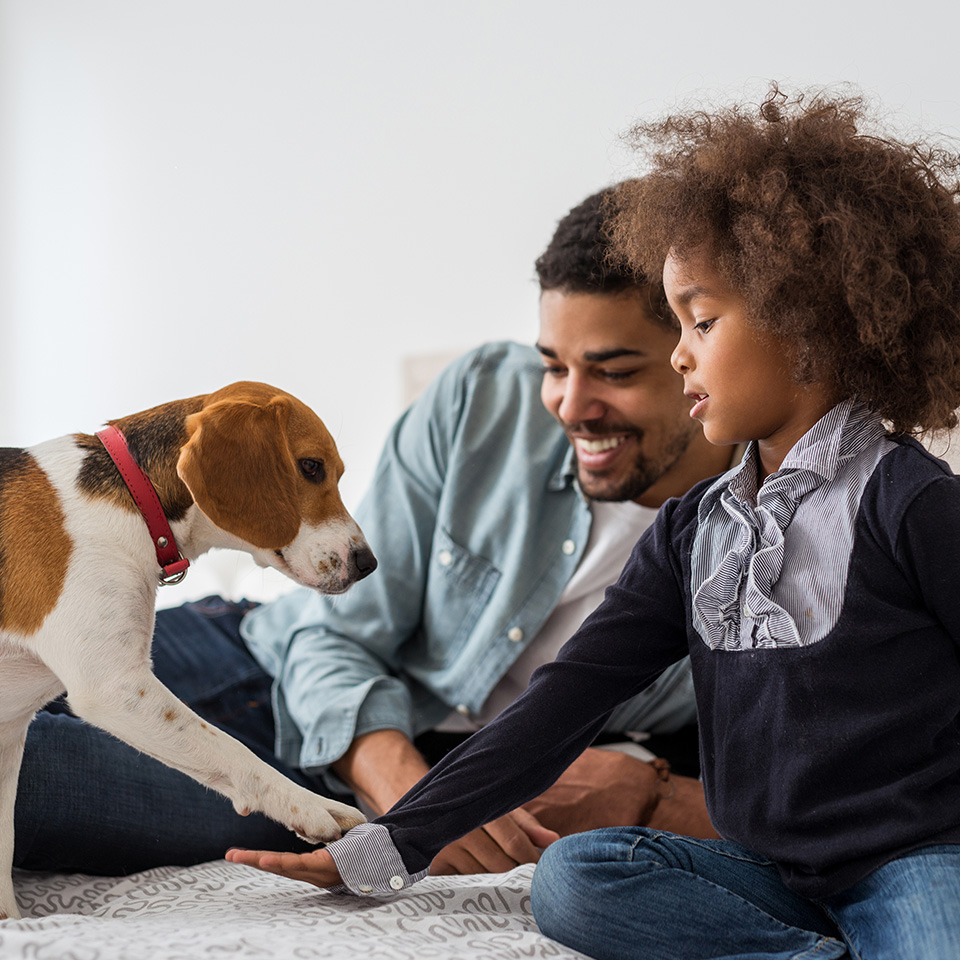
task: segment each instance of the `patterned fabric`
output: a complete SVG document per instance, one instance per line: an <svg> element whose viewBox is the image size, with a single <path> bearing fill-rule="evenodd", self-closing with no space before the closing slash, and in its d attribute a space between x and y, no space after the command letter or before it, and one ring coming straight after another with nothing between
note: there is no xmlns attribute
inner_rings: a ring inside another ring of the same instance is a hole
<svg viewBox="0 0 960 960"><path fill-rule="evenodd" d="M382 900L344 896L248 868L216 861L189 868L160 868L129 877L92 877L16 872L15 885L24 920L0 922L0 955L6 960L185 960L296 958L300 960L425 960L584 960L583 956L548 939L540 933L530 911L531 864L501 875L430 877L415 887Z"/></svg>
<svg viewBox="0 0 960 960"><path fill-rule="evenodd" d="M861 496L880 458L896 446L884 438L882 420L864 406L846 402L832 409L788 454L779 470L758 486L758 457L756 445L752 443L742 463L717 481L704 497L699 508L700 530L694 544L691 579L695 628L710 649L731 651L770 647L798 647L815 643L831 631L839 618L853 543L853 532ZM790 541L785 540L786 530L792 525Z"/></svg>

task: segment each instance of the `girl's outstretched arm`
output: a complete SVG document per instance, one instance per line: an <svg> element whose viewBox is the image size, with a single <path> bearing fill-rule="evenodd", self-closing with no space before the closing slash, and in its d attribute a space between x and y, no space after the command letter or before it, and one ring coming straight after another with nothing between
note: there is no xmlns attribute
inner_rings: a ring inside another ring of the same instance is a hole
<svg viewBox="0 0 960 960"><path fill-rule="evenodd" d="M465 836L459 843L446 848L448 858L439 863L435 859L432 872L438 874L492 872L504 872L522 863L537 862L540 851L558 838L557 833L542 826L532 814L521 808ZM224 855L226 860L308 883L321 888L340 886L343 882L336 864L329 852L324 847L303 854L233 848Z"/></svg>

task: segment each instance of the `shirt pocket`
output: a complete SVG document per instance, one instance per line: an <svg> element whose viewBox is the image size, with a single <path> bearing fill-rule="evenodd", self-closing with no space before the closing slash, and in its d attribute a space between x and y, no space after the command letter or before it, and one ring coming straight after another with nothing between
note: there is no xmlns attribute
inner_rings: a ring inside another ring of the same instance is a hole
<svg viewBox="0 0 960 960"><path fill-rule="evenodd" d="M500 571L487 559L473 553L455 541L445 529L437 527L428 571L426 601L421 639L425 656L435 666L445 666L457 657L476 627L477 621L485 610L501 575Z"/></svg>

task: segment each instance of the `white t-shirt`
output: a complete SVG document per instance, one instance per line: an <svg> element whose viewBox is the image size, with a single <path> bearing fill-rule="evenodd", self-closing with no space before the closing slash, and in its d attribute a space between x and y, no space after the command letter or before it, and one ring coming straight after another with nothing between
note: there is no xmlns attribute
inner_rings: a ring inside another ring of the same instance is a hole
<svg viewBox="0 0 960 960"><path fill-rule="evenodd" d="M590 508L593 519L586 548L574 574L561 595L559 602L538 633L493 690L477 717L468 719L454 712L438 729L446 731L473 731L491 721L526 689L533 671L542 664L554 660L560 649L585 619L602 601L606 587L615 582L640 536L653 522L658 512L656 508L644 507L632 501L613 502L591 501Z"/></svg>

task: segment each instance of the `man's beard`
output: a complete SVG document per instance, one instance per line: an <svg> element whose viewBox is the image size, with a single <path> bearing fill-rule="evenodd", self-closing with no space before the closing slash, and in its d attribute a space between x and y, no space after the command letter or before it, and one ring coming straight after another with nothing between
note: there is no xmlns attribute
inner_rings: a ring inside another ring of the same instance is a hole
<svg viewBox="0 0 960 960"><path fill-rule="evenodd" d="M635 439L639 448L635 460L626 474L618 474L611 478L585 469L577 461L577 474L581 489L586 496L598 501L620 502L637 500L671 468L687 449L692 438L690 433L678 431L668 438L668 442L658 451L655 458L646 454L642 447L645 434L638 429L625 432Z"/></svg>

